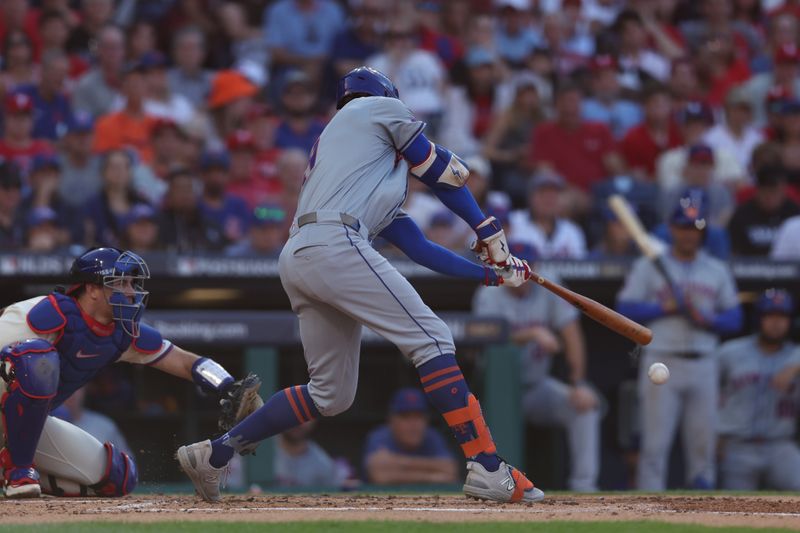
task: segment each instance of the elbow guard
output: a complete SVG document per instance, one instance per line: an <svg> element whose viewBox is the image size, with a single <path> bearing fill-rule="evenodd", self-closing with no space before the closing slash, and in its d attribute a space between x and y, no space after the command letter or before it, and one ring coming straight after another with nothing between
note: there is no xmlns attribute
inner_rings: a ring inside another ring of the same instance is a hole
<svg viewBox="0 0 800 533"><path fill-rule="evenodd" d="M414 162L409 172L430 187L451 188L460 188L465 185L469 176L469 170L461 159L445 148L425 139L429 146L427 157L420 162Z"/></svg>

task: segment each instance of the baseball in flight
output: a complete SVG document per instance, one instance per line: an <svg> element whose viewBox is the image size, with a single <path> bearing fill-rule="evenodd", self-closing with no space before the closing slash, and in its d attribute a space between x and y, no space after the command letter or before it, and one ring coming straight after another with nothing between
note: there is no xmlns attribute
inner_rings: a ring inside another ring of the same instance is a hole
<svg viewBox="0 0 800 533"><path fill-rule="evenodd" d="M651 381L655 384L659 385L664 383L670 378L670 373L668 367L664 364L660 362L656 362L651 365L648 370L648 375Z"/></svg>

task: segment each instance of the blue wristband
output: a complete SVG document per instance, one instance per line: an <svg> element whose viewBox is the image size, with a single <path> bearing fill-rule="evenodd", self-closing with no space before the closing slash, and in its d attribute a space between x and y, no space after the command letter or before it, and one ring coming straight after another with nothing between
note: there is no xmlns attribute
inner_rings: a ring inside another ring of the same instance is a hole
<svg viewBox="0 0 800 533"><path fill-rule="evenodd" d="M191 372L193 381L205 392L210 393L222 394L234 383L234 379L220 364L209 358L203 357L194 362Z"/></svg>

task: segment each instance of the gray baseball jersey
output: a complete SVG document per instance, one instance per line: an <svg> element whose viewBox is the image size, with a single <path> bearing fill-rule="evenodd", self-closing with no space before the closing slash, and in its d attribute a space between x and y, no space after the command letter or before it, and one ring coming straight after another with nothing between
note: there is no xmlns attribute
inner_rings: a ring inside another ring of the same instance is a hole
<svg viewBox="0 0 800 533"><path fill-rule="evenodd" d="M354 399L357 383L362 326L366 326L393 343L417 366L437 356L455 353L452 335L447 327L422 300L407 280L368 242L391 222L398 212L407 192L407 164L398 154L425 126L416 120L400 100L381 97L362 97L347 103L325 128L312 151L297 211L298 216L316 211L319 221L298 227L295 223L278 260L281 282L299 319L300 334L310 376L309 393L322 415L331 416L346 410ZM341 223L339 212L358 218L361 224L358 230Z"/></svg>
<svg viewBox="0 0 800 533"><path fill-rule="evenodd" d="M599 449L600 415L596 409L578 413L569 401L569 386L549 376L552 356L541 349L535 341L522 347L522 380L526 388L523 399L523 406L528 420L537 424L560 426L566 428L569 442L571 467L568 483L572 491L595 491L599 469ZM486 287L479 288L473 299L473 312L479 315L503 317L508 321L513 330L539 325L557 331L579 318L578 311L563 300L541 287L530 284L528 294L518 298L510 289ZM558 277L555 273L542 270L541 274L558 283Z"/></svg>
<svg viewBox="0 0 800 533"><path fill-rule="evenodd" d="M738 305L737 290L731 271L724 263L700 251L695 259L689 262L679 261L669 254L664 255L664 263L672 279L699 311L714 314L730 309ZM647 325L653 330L653 341L647 348L648 352L666 353L671 352L696 352L707 354L714 350L718 343L718 336L713 332L695 327L687 318L681 315L673 315L656 319ZM653 303L665 302L671 295L669 286L650 260L643 257L635 262L622 290L618 296L618 300Z"/></svg>
<svg viewBox="0 0 800 533"><path fill-rule="evenodd" d="M309 164L296 211L298 216L315 211L337 211L353 216L368 228L371 239L391 222L406 198L408 165L399 154L425 128L425 123L416 120L406 106L398 99L383 97L364 97L353 100L336 114L320 136L310 153Z"/></svg>
<svg viewBox="0 0 800 533"><path fill-rule="evenodd" d="M721 380L721 397L722 401L719 418L719 434L744 439L770 439L793 438L796 430L796 421L800 399L800 387L796 382L786 394L781 394L770 385L775 375L788 366L800 364L800 352L794 344L788 342L776 353L764 354L759 347L757 334L724 343L716 352Z"/></svg>
<svg viewBox="0 0 800 533"><path fill-rule="evenodd" d="M508 321L512 329L520 329L538 325L546 327L557 332L566 325L578 319L578 311L568 303L541 287L531 284L528 293L520 298L507 289L498 290L492 287L482 287L477 290L473 299L473 310L478 315L503 317ZM522 359L523 383L530 386L546 378L550 372L552 356L541 349L536 342L529 342L523 349ZM543 270L541 274L558 283L558 276Z"/></svg>

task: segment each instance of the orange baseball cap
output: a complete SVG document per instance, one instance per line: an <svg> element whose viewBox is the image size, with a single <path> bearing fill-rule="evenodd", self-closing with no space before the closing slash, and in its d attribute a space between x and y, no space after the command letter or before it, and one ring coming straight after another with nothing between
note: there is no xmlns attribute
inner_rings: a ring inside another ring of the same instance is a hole
<svg viewBox="0 0 800 533"><path fill-rule="evenodd" d="M237 71L233 70L223 70L218 73L212 81L211 89L208 101L209 108L217 108L239 99L255 95L259 89L243 75Z"/></svg>

